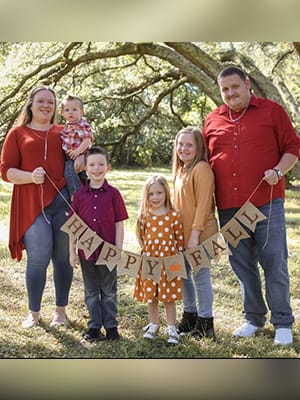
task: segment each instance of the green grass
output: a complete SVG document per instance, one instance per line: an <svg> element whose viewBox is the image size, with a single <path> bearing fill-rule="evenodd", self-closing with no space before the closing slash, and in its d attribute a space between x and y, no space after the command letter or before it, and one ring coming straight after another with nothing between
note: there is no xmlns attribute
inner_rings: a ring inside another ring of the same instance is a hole
<svg viewBox="0 0 300 400"><path fill-rule="evenodd" d="M160 307L162 328L160 338L153 342L146 342L142 336L142 327L147 324L147 309L145 304L135 302L133 298L134 278L127 276L119 276L118 281L119 311L118 316L122 338L119 342L101 342L87 348L80 343L81 335L87 329L88 313L84 303L82 278L80 268L75 269L68 310L69 322L68 326L50 327L54 308L54 291L52 277L52 267L49 265L47 283L43 298L41 313L42 317L40 326L30 330L22 330L21 322L28 312L24 274L26 261L25 253L20 263L11 260L6 244L3 240L6 234L5 229L8 223L11 191L12 185L0 181L0 210L1 214L0 259L0 280L1 284L0 297L0 358L107 358L132 358L178 359L221 358L299 358L300 350L299 334L300 320L300 195L300 190L286 190L286 212L289 250L290 256L289 265L291 284L291 301L296 321L294 325L294 345L287 348L278 348L273 345L274 330L271 324L267 323L263 332L254 338L246 339L237 339L232 337L232 330L243 322L241 299L239 285L225 257L220 262L212 266L212 275L214 290L214 312L217 341L204 340L200 341L193 338L182 338L178 346L168 346L162 329L166 326L164 310ZM141 190L146 178L152 173L163 173L169 180L172 186L170 169L161 169L139 171L133 170L111 170L108 175L109 182L119 188L125 200L130 217L125 226L125 239L124 248L129 251L139 252L139 248L134 233L134 228L138 204ZM178 320L182 312L182 303L178 302Z"/></svg>

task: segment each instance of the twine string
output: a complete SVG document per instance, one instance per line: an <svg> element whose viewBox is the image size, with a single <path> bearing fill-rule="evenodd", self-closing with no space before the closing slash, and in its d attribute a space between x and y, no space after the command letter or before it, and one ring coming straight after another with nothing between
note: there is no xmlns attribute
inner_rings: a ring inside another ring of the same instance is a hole
<svg viewBox="0 0 300 400"><path fill-rule="evenodd" d="M270 185L270 198L268 216L267 229L266 238L265 242L262 248L263 249L267 246L269 238L270 224L272 208L272 199L273 189L273 185ZM264 176L259 182L258 184L249 197L246 202L250 201L251 198L255 193L264 180Z"/></svg>
<svg viewBox="0 0 300 400"><path fill-rule="evenodd" d="M64 201L72 211L74 214L75 212L75 211L71 205L62 193L55 183L47 173L45 170L45 175L49 180L50 182ZM44 193L43 184L40 184L41 191L41 195L42 213L45 220L48 224L52 224L51 223L47 217L45 212L44 209Z"/></svg>
<svg viewBox="0 0 300 400"><path fill-rule="evenodd" d="M272 208L272 199L273 189L273 185L271 185L270 193L270 197L269 208L268 216L267 231L266 240L262 248L263 249L267 246L269 238L270 223Z"/></svg>
<svg viewBox="0 0 300 400"><path fill-rule="evenodd" d="M271 184L270 189L270 198L268 216L268 218L266 240L262 248L263 249L267 246L269 238L270 223L272 208L272 201L273 187ZM50 182L57 191L62 198L72 211L74 213L76 212L75 211L71 205L62 193L55 183L47 173L46 171L45 174L47 178L48 178ZM42 212L44 217L46 221L50 224L50 222L47 217L44 211L43 200L43 187L41 183L41 192ZM264 180L264 178L262 178L254 189L249 197L246 202L250 201L250 200L258 189Z"/></svg>
<svg viewBox="0 0 300 400"><path fill-rule="evenodd" d="M54 187L57 191L58 193L69 207L72 211L74 214L75 212L76 211L72 208L71 204L68 201L64 196L60 190L55 183L50 177L47 173L46 171L45 174L47 178L48 178L50 182Z"/></svg>
<svg viewBox="0 0 300 400"><path fill-rule="evenodd" d="M264 178L262 178L258 184L249 197L246 202L250 201L251 198L255 193L258 189L260 185L261 185L264 180Z"/></svg>
<svg viewBox="0 0 300 400"><path fill-rule="evenodd" d="M41 196L42 212L43 216L45 220L48 224L52 224L51 223L48 219L44 210L44 195L43 184L40 184L41 192Z"/></svg>

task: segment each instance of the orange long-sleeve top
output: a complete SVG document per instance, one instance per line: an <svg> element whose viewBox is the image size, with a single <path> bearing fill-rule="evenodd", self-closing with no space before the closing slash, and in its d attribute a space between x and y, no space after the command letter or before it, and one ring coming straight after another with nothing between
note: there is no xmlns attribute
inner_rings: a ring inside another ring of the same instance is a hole
<svg viewBox="0 0 300 400"><path fill-rule="evenodd" d="M63 126L55 125L47 132L32 129L26 126L22 126L13 128L9 131L4 142L1 154L1 176L3 180L9 182L7 175L7 171L11 168L16 168L22 170L31 172L38 167L43 167L47 174L55 184L55 187L46 176L43 186L31 183L25 184L14 184L11 201L10 220L9 245L11 256L20 262L24 248L23 238L24 234L34 221L37 216L41 214L43 208L50 204L58 193L56 187L60 190L65 186L64 171L64 153L60 134Z"/></svg>
<svg viewBox="0 0 300 400"><path fill-rule="evenodd" d="M174 190L174 208L180 212L182 218L184 231L184 246L186 247L192 230L196 230L200 231L200 244L218 231L218 226L215 214L215 207L214 192L215 188L214 179L214 175L211 168L208 163L204 161L200 161L194 167L192 171L184 170L176 176Z"/></svg>

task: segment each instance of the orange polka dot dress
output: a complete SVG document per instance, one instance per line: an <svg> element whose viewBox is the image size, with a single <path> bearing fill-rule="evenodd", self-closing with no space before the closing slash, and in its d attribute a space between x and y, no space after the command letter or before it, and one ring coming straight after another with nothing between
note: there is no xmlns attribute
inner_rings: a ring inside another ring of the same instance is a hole
<svg viewBox="0 0 300 400"><path fill-rule="evenodd" d="M174 255L183 251L183 227L180 215L175 210L171 210L166 214L158 216L148 212L140 224L140 237L143 244L141 254L152 257L158 257L162 258L168 256ZM138 273L136 280L134 294L135 299L146 303L150 303L154 300L158 300L162 302L172 302L182 299L182 285L181 278L177 277L168 282L164 265L162 267L160 281L157 283L150 279L141 279L141 267Z"/></svg>

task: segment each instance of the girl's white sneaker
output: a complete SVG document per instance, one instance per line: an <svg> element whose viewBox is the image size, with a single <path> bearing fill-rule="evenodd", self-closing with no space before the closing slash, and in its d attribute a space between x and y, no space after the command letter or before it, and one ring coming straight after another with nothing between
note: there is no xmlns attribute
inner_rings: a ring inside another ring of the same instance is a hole
<svg viewBox="0 0 300 400"><path fill-rule="evenodd" d="M152 340L157 338L157 336L159 329L160 325L151 323L149 324L143 328L143 332L144 330L145 332L143 336L144 338Z"/></svg>
<svg viewBox="0 0 300 400"><path fill-rule="evenodd" d="M168 339L168 343L171 344L178 344L179 340L179 336L175 325L170 325L166 328L166 332L169 336Z"/></svg>

